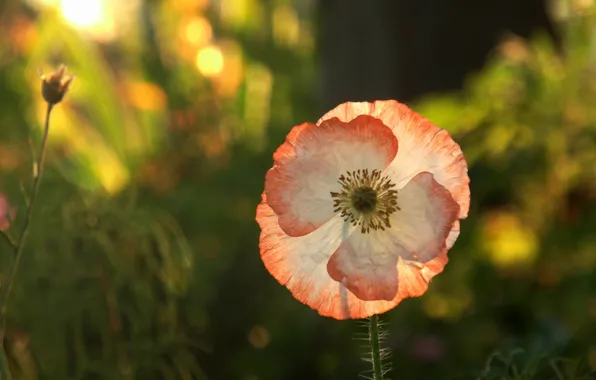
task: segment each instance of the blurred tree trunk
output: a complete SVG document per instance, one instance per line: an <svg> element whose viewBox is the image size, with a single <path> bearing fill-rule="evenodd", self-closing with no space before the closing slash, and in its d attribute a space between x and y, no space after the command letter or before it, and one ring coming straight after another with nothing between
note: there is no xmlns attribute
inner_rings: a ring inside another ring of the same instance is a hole
<svg viewBox="0 0 596 380"><path fill-rule="evenodd" d="M508 31L526 37L536 30L542 29L554 36L552 25L546 12L546 0L356 0L318 0L318 51L321 67L321 105L325 110L347 100L367 100L389 98L409 101L426 93L460 88L467 74L481 68L488 54L495 46L503 34Z"/></svg>

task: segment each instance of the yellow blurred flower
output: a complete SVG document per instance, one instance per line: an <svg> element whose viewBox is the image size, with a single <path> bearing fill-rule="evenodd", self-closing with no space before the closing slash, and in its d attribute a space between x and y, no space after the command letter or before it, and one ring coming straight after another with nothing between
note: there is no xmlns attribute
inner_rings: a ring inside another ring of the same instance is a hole
<svg viewBox="0 0 596 380"><path fill-rule="evenodd" d="M224 57L222 52L220 48L214 45L210 45L198 51L196 58L196 65L199 71L206 77L214 77L219 75L223 71L224 65Z"/></svg>
<svg viewBox="0 0 596 380"><path fill-rule="evenodd" d="M144 110L160 110L165 108L167 99L164 91L157 85L147 82L130 82L125 84L125 89L129 102L135 107Z"/></svg>
<svg viewBox="0 0 596 380"><path fill-rule="evenodd" d="M484 249L488 254L489 260L495 265L499 267L506 267L531 264L536 258L538 251L538 239L534 231L526 225L523 222L518 216L512 213L504 211L496 211L488 214L482 222L482 236Z"/></svg>

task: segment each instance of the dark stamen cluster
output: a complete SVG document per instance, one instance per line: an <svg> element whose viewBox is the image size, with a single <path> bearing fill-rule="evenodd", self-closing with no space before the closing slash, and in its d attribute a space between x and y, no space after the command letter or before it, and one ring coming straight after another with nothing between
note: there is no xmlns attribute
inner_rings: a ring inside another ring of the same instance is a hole
<svg viewBox="0 0 596 380"><path fill-rule="evenodd" d="M388 176L381 176L381 172L377 170L360 169L355 171L349 171L345 174L340 176L338 182L341 186L340 192L330 192L334 202L334 212L339 212L341 217L346 221L355 226L361 226L361 233L367 233L371 230L384 230L391 227L389 215L400 209L397 203L397 190L394 189L395 184L391 182Z"/></svg>

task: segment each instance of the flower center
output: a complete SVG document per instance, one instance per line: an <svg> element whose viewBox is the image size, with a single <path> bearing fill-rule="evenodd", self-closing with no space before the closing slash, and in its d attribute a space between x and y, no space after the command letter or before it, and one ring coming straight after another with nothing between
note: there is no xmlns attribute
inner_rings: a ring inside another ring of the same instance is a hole
<svg viewBox="0 0 596 380"><path fill-rule="evenodd" d="M341 192L331 192L331 196L334 201L334 212L339 212L345 221L350 223L355 226L360 226L362 233L367 233L371 230L384 230L391 227L390 222L390 218L391 214L400 209L397 203L397 190L394 190L395 184L386 176L381 177L381 172L378 170L369 171L368 169L349 171L344 175L340 176L338 182L341 186Z"/></svg>
<svg viewBox="0 0 596 380"><path fill-rule="evenodd" d="M351 202L352 206L355 210L360 212L367 213L373 211L377 203L377 191L372 188L368 186L355 188L351 194Z"/></svg>

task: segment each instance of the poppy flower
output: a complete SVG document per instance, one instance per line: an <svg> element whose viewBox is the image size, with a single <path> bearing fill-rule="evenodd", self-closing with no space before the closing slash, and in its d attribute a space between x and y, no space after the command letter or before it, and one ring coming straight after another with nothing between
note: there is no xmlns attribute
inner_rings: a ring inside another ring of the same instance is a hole
<svg viewBox="0 0 596 380"><path fill-rule="evenodd" d="M293 128L284 142L273 155L274 165L267 173L261 202L257 209L256 219L261 229L260 246L261 257L268 271L300 301L326 316L338 319L363 318L390 310L405 298L421 296L427 289L430 280L442 271L448 260L447 253L459 235L459 220L467 216L470 199L469 180L466 160L461 150L448 133L396 101L343 103L326 114L316 124L304 123Z"/></svg>

